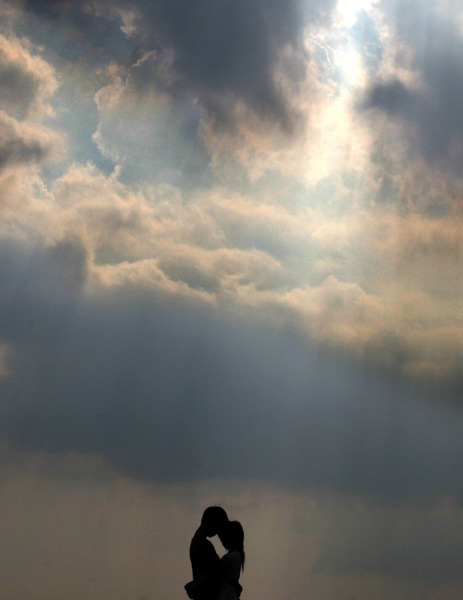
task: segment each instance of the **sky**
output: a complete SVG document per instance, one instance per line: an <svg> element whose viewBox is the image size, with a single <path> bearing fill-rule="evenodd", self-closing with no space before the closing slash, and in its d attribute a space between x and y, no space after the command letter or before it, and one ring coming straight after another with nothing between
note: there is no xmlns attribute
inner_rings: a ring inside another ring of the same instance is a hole
<svg viewBox="0 0 463 600"><path fill-rule="evenodd" d="M463 308L463 5L455 0L4 0L0 1L0 595L3 600L172 600L186 597L182 586L192 577L187 548L205 507L218 503L244 525L246 557L242 599L385 600L457 600L463 595Z"/></svg>

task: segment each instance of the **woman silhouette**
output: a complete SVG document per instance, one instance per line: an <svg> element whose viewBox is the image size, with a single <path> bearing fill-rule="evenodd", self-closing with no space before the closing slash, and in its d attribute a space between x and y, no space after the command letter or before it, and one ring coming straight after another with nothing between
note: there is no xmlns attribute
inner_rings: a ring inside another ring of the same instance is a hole
<svg viewBox="0 0 463 600"><path fill-rule="evenodd" d="M221 564L224 572L228 573L228 577L223 579L219 588L218 600L238 600L239 596L236 587L230 583L229 576L238 582L241 572L244 568L245 559L244 544L244 532L241 524L237 521L229 521L219 535L222 544L227 552L221 559Z"/></svg>

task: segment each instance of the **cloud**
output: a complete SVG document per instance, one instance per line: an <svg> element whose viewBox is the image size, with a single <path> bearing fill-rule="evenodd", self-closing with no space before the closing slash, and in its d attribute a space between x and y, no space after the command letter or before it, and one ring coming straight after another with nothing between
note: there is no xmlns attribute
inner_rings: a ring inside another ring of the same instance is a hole
<svg viewBox="0 0 463 600"><path fill-rule="evenodd" d="M57 158L64 148L62 136L42 123L44 116L52 114L49 102L57 87L57 81L54 69L45 61L31 52L30 46L25 40L21 41L14 36L6 37L0 34L0 185L4 186L5 173L7 177L19 169L41 165L49 160ZM8 198L2 199L3 203L11 203L10 193L7 193Z"/></svg>
<svg viewBox="0 0 463 600"><path fill-rule="evenodd" d="M61 140L59 135L49 129L22 122L18 122L0 110L0 173L8 167L13 167L24 166L42 163L53 156L61 145Z"/></svg>
<svg viewBox="0 0 463 600"><path fill-rule="evenodd" d="M117 289L133 285L204 300L221 308L258 309L273 322L295 321L316 340L354 355L421 378L428 375L459 381L461 325L453 312L459 290L458 265L461 243L459 220L450 214L458 201L458 187L426 179L417 187L420 174L382 173L377 182L373 171L360 182L357 170L333 172L314 187L287 191L283 172L240 194L219 186L193 191L198 179L182 189L159 184L158 177L177 183L190 179L191 173L207 172L209 156L197 140L204 112L188 99L175 101L168 92L150 89L138 90L132 74L149 62L150 51L138 58L129 72L114 64L106 72L111 79L95 96L100 122L94 137L101 150L120 164L109 177L91 165L76 164L46 187L35 171L58 153L59 135L40 124L56 82L54 72L44 60L32 56L27 43L5 38L4 64L20 65L26 79L32 77L30 64L37 68L38 83L26 104L27 115L21 120L1 111L0 122L4 197L2 235L23 238L29 236L46 246L68 239L80 241L88 259L83 281L90 289ZM329 117L320 118L319 131L342 115L342 134L334 162L343 154L344 143L356 127L349 117L349 98L342 98ZM282 157L302 170L307 153L294 160L300 145L273 154L272 143L263 143L261 172L274 168ZM408 197L418 211L399 218L386 202L394 194ZM362 149L354 162L357 169L364 165L368 137L361 131ZM361 194L375 196L379 210L366 210ZM442 205L445 215L422 217L419 212L437 210ZM449 199L436 208L435 196ZM408 316L413 301L421 307ZM256 156L265 137L258 136ZM395 276L396 286L391 295L391 281ZM320 106L320 116L331 110ZM29 171L19 178L18 169ZM145 184L134 187L141 177ZM252 153L244 160L253 163ZM450 268L456 277L447 277Z"/></svg>
<svg viewBox="0 0 463 600"><path fill-rule="evenodd" d="M459 291L460 221L454 217L435 219L417 214L404 216L383 208L367 212L347 212L343 218L323 215L323 210L285 207L279 201L233 192L219 187L193 192L166 185L149 185L136 189L120 181L117 172L108 176L91 166L73 166L48 189L41 189L36 179L20 190L9 187L11 199L4 207L1 234L21 239L28 237L46 246L67 239L80 240L88 256L86 287L90 290L113 290L133 286L197 299L222 309L232 309L244 312L257 310L272 323L294 321L307 336L366 362L407 374L417 380L428 379L458 385L461 354L462 325L458 316Z"/></svg>
<svg viewBox="0 0 463 600"><path fill-rule="evenodd" d="M362 353L368 343L378 332L378 323L384 323L384 308L379 298L365 292L358 284L349 282L342 282L330 275L318 286L294 289L287 293L285 299L289 304L294 306L306 317L309 329L315 338L336 343L347 347L354 352L356 348Z"/></svg>
<svg viewBox="0 0 463 600"><path fill-rule="evenodd" d="M459 167L463 153L462 107L463 103L463 62L462 58L463 36L459 22L453 15L458 12L459 5L451 3L452 7L443 8L443 3L435 2L425 4L398 0L393 2L382 2L381 7L393 32L391 38L393 45L390 49L391 68L383 70L382 79L373 84L369 92L367 106L384 112L405 127L403 133L412 157L421 157L443 171L458 175L461 171Z"/></svg>
<svg viewBox="0 0 463 600"><path fill-rule="evenodd" d="M60 18L65 23L91 22L87 30L92 38L96 33L96 23L102 25L107 17L115 19L127 37L138 58L147 52L151 57L138 72L138 87L154 85L172 94L197 98L210 115L221 124L226 124L236 102L240 101L265 118L278 121L285 128L290 127L292 118L290 105L275 76L275 68L285 47L300 47L304 26L327 20L334 2L322 3L315 0L305 4L298 0L256 3L245 0L218 3L205 0L199 2L165 1L154 3L143 0L99 0L82 6L73 2L62 3L28 0L25 7L44 18ZM298 78L298 68L293 68L294 77Z"/></svg>
<svg viewBox="0 0 463 600"><path fill-rule="evenodd" d="M41 115L51 111L47 101L57 88L56 76L52 66L40 57L31 53L27 43L14 37L6 37L0 34L0 108L6 111L13 117L21 120L27 117Z"/></svg>
<svg viewBox="0 0 463 600"><path fill-rule="evenodd" d="M462 478L453 457L462 451L461 424L451 411L423 403L420 407L401 398L414 393L380 377L366 378L334 355L316 350L292 334L274 331L265 324L217 313L193 302L149 292L133 286L90 295L81 288L85 276L86 254L77 242L64 241L54 247L34 250L3 243L0 277L2 288L0 336L8 348L5 359L7 376L2 377L2 435L11 445L35 452L46 450L59 455L70 452L100 454L118 469L134 478L151 481L183 481L214 477L258 478L285 486L317 487L385 497L444 494L459 496Z"/></svg>

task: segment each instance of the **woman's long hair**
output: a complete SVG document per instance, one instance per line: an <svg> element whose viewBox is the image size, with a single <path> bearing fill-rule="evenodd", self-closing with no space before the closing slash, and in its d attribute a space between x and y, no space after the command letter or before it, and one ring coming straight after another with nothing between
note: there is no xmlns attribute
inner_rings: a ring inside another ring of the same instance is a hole
<svg viewBox="0 0 463 600"><path fill-rule="evenodd" d="M239 551L241 558L241 570L243 570L245 561L244 542L244 531L240 522L236 521L229 521L224 530L220 536L221 541L224 547L228 550Z"/></svg>

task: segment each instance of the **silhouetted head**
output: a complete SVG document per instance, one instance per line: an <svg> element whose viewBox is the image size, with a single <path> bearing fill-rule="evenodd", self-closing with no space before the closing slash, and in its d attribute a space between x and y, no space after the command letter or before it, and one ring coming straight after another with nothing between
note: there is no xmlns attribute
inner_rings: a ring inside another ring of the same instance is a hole
<svg viewBox="0 0 463 600"><path fill-rule="evenodd" d="M201 521L201 526L204 530L207 537L211 537L222 532L224 528L228 522L228 518L227 514L223 508L219 506L211 506L206 509L203 514Z"/></svg>
<svg viewBox="0 0 463 600"><path fill-rule="evenodd" d="M236 521L228 521L223 530L219 533L219 537L224 548L230 551L238 551L241 555L241 567L243 570L245 561L244 544L244 531L240 522Z"/></svg>

